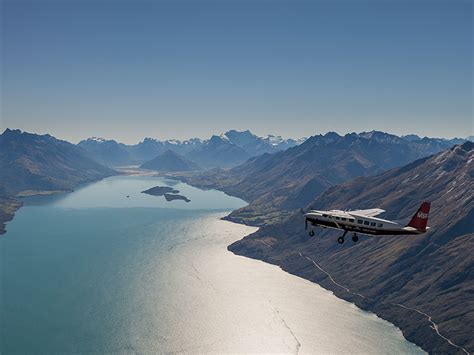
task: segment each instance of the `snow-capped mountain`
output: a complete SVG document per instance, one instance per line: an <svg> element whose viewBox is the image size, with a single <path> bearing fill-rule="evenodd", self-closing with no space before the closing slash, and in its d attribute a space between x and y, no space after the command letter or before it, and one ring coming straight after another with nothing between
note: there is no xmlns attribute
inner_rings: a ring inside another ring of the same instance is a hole
<svg viewBox="0 0 474 355"><path fill-rule="evenodd" d="M270 135L263 137L259 137L248 130L242 131L231 130L219 135L215 135L208 139L193 138L186 140L170 139L162 141L148 137L138 144L128 145L102 138L94 137L82 141L78 144L98 161L109 166L142 164L153 159L169 150L193 160L203 167L232 167L244 162L249 158L265 153L274 153L297 145L302 141L291 139L284 139L279 136Z"/></svg>
<svg viewBox="0 0 474 355"><path fill-rule="evenodd" d="M269 135L262 137L260 137L250 132L249 130L243 131L230 130L224 134L231 142L243 149L251 156L259 155L265 153L274 153L298 145L298 141L293 139L285 139L280 136Z"/></svg>
<svg viewBox="0 0 474 355"><path fill-rule="evenodd" d="M169 139L163 141L148 137L138 144L128 145L111 140L95 137L81 141L78 145L87 151L92 158L105 165L112 166L141 164L151 160L168 150L172 151L193 161L204 168L223 167L233 167L243 163L248 159L267 153L273 154L305 143L321 147L330 144L358 144L362 142L373 142L369 144L377 144L397 146L397 150L402 156L407 149L418 151L420 156L425 156L447 148L455 144L464 143L464 139L421 138L415 135L399 136L378 131L352 133L342 136L334 132L329 132L323 135L316 135L309 138L289 139L274 135L258 136L248 130L242 131L230 130L222 134L215 135L208 139L193 138L186 140Z"/></svg>

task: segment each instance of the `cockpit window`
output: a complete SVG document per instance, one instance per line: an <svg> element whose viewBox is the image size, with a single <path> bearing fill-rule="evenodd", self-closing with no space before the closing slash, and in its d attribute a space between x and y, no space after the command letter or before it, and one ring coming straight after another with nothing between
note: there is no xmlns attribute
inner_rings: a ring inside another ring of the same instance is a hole
<svg viewBox="0 0 474 355"><path fill-rule="evenodd" d="M346 218L342 217L341 218L342 221L346 221Z"/></svg>
<svg viewBox="0 0 474 355"><path fill-rule="evenodd" d="M382 223L378 223L377 227L383 227L383 224Z"/></svg>
<svg viewBox="0 0 474 355"><path fill-rule="evenodd" d="M364 221L364 225L368 225L371 223L368 221Z"/></svg>
<svg viewBox="0 0 474 355"><path fill-rule="evenodd" d="M371 222L370 226L371 225L372 226L376 226L376 222Z"/></svg>
<svg viewBox="0 0 474 355"><path fill-rule="evenodd" d="M349 219L350 222L354 223L355 220L353 219Z"/></svg>
<svg viewBox="0 0 474 355"><path fill-rule="evenodd" d="M329 216L327 214L323 214L322 217L326 217L325 218Z"/></svg>
<svg viewBox="0 0 474 355"><path fill-rule="evenodd" d="M357 223L359 224L363 224L363 220L358 219Z"/></svg>
<svg viewBox="0 0 474 355"><path fill-rule="evenodd" d="M339 217L335 217L336 221L337 220L341 219Z"/></svg>

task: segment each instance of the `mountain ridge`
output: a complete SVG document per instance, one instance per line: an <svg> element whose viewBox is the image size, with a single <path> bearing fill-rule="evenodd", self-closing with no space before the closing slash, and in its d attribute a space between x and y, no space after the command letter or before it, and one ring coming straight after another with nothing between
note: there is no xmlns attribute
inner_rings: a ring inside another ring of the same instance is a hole
<svg viewBox="0 0 474 355"><path fill-rule="evenodd" d="M92 158L108 166L132 165L141 164L154 158L168 149L199 163L207 168L235 166L242 163L250 157L265 153L271 153L283 150L301 143L302 139L284 139L279 136L270 135L259 137L248 130L244 131L230 130L220 135L214 135L207 139L193 138L186 140L169 139L162 141L148 137L136 144L128 145L108 139L93 137L80 141L78 145L87 150Z"/></svg>
<svg viewBox="0 0 474 355"><path fill-rule="evenodd" d="M5 233L5 223L13 218L15 212L21 205L21 201L17 199L18 195L29 195L37 193L55 193L59 191L69 191L81 184L98 180L118 173L90 159L82 148L62 140L57 139L50 135L38 135L20 131L7 129L0 136L0 234Z"/></svg>
<svg viewBox="0 0 474 355"><path fill-rule="evenodd" d="M215 188L248 201L249 205L233 212L228 216L228 220L259 226L285 218L295 210L305 206L315 194L321 193L331 185L338 184L360 176L375 175L384 171L451 147L450 141L444 141L425 139L414 143L384 132L371 131L373 132L352 133L342 136L332 132L322 135L312 136L299 145L280 152L253 157L235 168L224 170L217 169L191 175L182 175L178 177L188 183L204 188Z"/></svg>
<svg viewBox="0 0 474 355"><path fill-rule="evenodd" d="M474 341L470 335L470 324L474 324L474 305L471 298L474 293L474 258L471 251L474 246L474 227L472 221L474 217L474 143L468 142L372 177L361 177L330 187L308 204L306 208L329 209L351 209L380 207L387 211L382 218L395 219L408 219L424 199L432 202L429 224L432 228L427 234L418 236L386 237L375 238L360 236L361 240L357 244L347 243L341 246L335 242L340 231L316 231L316 237L307 239L302 215L296 213L284 221L263 227L258 231L229 246L229 250L237 254L263 260L280 266L286 271L318 283L343 298L355 303L362 308L372 311L400 327L407 338L431 352L463 352L463 348L471 352L474 348ZM432 329L434 321L440 333L455 344L454 346Z"/></svg>

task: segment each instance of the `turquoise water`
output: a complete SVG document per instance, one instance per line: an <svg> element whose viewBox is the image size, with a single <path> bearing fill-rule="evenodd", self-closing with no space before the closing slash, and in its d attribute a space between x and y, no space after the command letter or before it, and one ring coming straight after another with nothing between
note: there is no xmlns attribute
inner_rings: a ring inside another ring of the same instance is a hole
<svg viewBox="0 0 474 355"><path fill-rule="evenodd" d="M373 315L337 298L331 293L312 283L285 273L275 266L233 255L225 249L228 244L252 232L256 229L219 220L232 210L244 206L245 202L216 191L202 191L181 183L145 176L123 176L109 178L63 195L31 198L7 226L7 233L0 240L1 271L0 330L0 353L143 352L298 352L416 353L422 351L405 340L397 328ZM191 200L166 202L163 197L150 196L139 192L157 185L172 185Z"/></svg>

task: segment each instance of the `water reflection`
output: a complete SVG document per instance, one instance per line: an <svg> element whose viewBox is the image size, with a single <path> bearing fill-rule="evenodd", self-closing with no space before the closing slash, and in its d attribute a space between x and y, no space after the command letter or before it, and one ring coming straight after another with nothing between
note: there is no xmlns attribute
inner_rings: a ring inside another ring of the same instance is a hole
<svg viewBox="0 0 474 355"><path fill-rule="evenodd" d="M392 325L339 299L319 286L284 272L272 265L234 255L226 250L227 245L256 229L219 220L231 210L244 205L242 201L214 191L201 191L180 183L176 187L193 197L192 202L181 207L140 193L144 188L162 184L164 180L148 177L115 177L81 188L71 194L30 198L7 228L9 232L0 241L2 281L0 352L125 352L195 352L376 353L417 353L421 350L403 339L400 331ZM123 197L128 192L131 199Z"/></svg>

